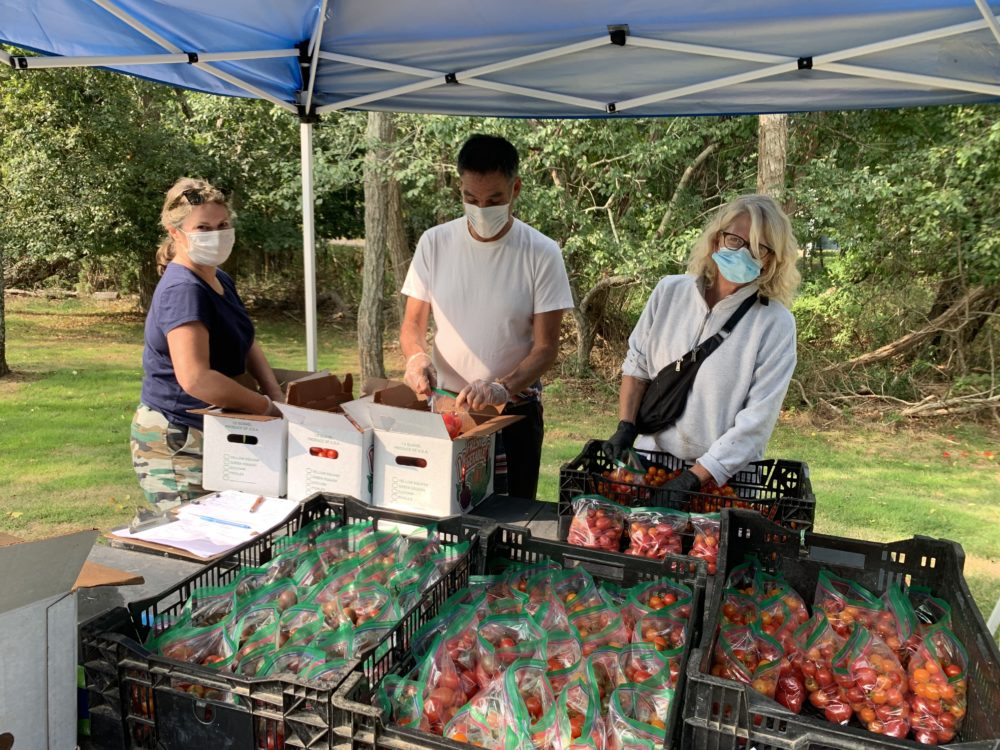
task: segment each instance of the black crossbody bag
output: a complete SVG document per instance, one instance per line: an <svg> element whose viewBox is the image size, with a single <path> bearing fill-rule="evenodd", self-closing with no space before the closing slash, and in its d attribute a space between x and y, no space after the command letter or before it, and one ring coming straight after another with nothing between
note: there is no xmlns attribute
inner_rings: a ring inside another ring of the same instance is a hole
<svg viewBox="0 0 1000 750"><path fill-rule="evenodd" d="M755 293L744 300L718 333L702 342L680 359L664 367L650 383L641 401L635 423L639 434L654 434L671 426L684 412L690 391L698 371L705 359L721 345L741 319L759 298L762 304L768 304L768 298Z"/></svg>

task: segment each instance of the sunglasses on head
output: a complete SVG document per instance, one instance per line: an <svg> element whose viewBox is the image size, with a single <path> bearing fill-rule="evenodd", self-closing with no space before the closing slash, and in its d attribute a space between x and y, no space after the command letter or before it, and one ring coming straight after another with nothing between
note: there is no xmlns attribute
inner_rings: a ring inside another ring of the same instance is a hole
<svg viewBox="0 0 1000 750"><path fill-rule="evenodd" d="M222 194L224 200L228 201L229 197L229 190L221 187L217 187L213 189L201 188L190 188L182 192L173 203L175 207L183 197L191 206L197 206L208 202L212 191L216 191Z"/></svg>

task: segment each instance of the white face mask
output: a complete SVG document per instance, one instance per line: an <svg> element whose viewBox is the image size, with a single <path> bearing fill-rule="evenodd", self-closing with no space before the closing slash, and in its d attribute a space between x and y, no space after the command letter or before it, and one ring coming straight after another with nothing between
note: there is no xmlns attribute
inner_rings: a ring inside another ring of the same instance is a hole
<svg viewBox="0 0 1000 750"><path fill-rule="evenodd" d="M218 266L222 264L229 258L235 242L235 231L232 227L224 230L201 232L184 232L188 242L188 256L192 262L200 265L211 266Z"/></svg>
<svg viewBox="0 0 1000 750"><path fill-rule="evenodd" d="M480 238L485 240L495 237L505 228L510 216L510 204L482 207L467 203L463 203L465 215L472 228Z"/></svg>

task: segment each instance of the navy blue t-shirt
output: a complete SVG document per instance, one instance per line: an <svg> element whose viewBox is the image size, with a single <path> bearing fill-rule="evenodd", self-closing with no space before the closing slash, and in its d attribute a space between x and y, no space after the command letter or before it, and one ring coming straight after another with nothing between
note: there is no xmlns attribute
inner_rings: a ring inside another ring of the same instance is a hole
<svg viewBox="0 0 1000 750"><path fill-rule="evenodd" d="M223 286L224 294L220 295L190 269L177 263L169 263L156 287L145 323L143 362L144 375L141 394L142 402L167 417L168 421L202 429L203 416L188 413L189 409L204 408L208 405L185 392L177 382L165 334L183 324L198 321L206 326L209 336L210 368L230 377L245 373L247 354L254 340L254 327L229 275L217 269L217 277Z"/></svg>

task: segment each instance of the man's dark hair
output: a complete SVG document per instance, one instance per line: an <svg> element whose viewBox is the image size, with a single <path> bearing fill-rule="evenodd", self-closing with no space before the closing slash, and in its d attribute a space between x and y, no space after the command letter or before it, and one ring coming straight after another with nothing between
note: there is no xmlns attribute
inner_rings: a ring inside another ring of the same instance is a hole
<svg viewBox="0 0 1000 750"><path fill-rule="evenodd" d="M457 164L457 170L460 175L467 171L479 174L486 174L494 172L502 172L508 180L516 177L518 172L519 158L515 147L508 141L502 137L483 134L475 134L468 139L462 147L458 155Z"/></svg>

